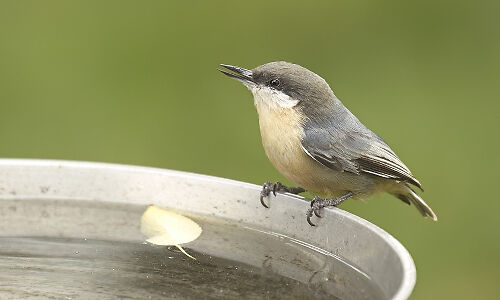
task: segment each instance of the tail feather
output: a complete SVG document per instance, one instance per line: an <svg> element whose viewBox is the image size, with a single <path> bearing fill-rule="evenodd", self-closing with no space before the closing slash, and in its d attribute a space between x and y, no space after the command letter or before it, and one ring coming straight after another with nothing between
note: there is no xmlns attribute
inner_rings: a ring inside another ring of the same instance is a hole
<svg viewBox="0 0 500 300"><path fill-rule="evenodd" d="M395 195L395 196L408 204L412 203L424 217L430 217L435 221L437 221L437 217L436 215L432 210L418 194L412 189L407 185L405 184L406 187L405 192L407 193L401 193L401 192Z"/></svg>

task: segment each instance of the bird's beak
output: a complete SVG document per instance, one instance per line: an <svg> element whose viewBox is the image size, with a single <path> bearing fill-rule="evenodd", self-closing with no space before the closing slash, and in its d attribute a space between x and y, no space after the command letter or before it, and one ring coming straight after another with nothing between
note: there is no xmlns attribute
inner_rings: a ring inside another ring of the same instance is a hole
<svg viewBox="0 0 500 300"><path fill-rule="evenodd" d="M235 66L230 65L220 64L220 66L232 72L225 71L227 70L217 69L221 72L229 77L230 77L239 81L240 81L246 85L251 85L255 84L255 83L252 76L252 71L241 67Z"/></svg>

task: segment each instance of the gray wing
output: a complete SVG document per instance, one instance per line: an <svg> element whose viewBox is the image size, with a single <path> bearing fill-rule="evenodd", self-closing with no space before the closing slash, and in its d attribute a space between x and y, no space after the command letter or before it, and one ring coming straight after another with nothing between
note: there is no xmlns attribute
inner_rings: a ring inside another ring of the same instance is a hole
<svg viewBox="0 0 500 300"><path fill-rule="evenodd" d="M382 139L368 129L353 115L342 104L342 111L338 111L329 118L325 119L317 118L308 120L304 126L305 134L302 140L302 148L308 155L318 162L329 168L336 170L349 172L357 174L366 173L385 178L408 182L422 189L421 185L411 172Z"/></svg>

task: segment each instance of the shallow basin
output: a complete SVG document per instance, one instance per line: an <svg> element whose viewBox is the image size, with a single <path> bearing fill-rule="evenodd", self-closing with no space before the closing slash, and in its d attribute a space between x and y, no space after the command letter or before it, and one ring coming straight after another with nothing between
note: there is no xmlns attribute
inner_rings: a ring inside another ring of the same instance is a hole
<svg viewBox="0 0 500 300"><path fill-rule="evenodd" d="M263 208L259 200L260 186L226 179L163 169L99 163L43 160L0 159L0 298L30 298L101 299L132 298L137 299L220 298L275 299L279 298L324 299L408 299L416 281L415 265L406 249L389 234L365 220L340 209L327 209L315 228L305 221L305 212L309 205L302 197L285 194L270 198L270 209ZM201 225L203 232L200 238L183 246L197 261L190 259L173 247L156 246L145 243L139 227L141 214L151 204L174 210L191 218Z"/></svg>

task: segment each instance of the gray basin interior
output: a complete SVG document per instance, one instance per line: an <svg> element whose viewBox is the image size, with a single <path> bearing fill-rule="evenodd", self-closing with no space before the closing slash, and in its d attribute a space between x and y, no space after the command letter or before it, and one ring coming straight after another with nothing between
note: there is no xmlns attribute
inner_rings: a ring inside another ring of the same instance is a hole
<svg viewBox="0 0 500 300"><path fill-rule="evenodd" d="M169 170L131 166L99 163L41 160L0 159L0 201L35 201L45 199L71 201L105 202L111 204L153 204L190 214L199 215L232 221L280 238L288 242L312 249L326 255L347 261L374 280L386 296L391 299L408 299L416 281L415 267L410 255L402 245L389 234L365 220L340 209L326 209L324 218L317 220L317 227L311 227L305 220L305 212L309 203L299 196L281 194L270 199L270 209L263 208L259 201L260 186L221 178ZM0 237L11 236L34 235L31 228L36 227L36 235L43 236L78 237L82 235L81 230L89 238L113 240L118 235L121 240L141 238L132 230L115 222L121 218L107 218L99 215L77 218L68 214L68 219L64 226L51 221L50 213L65 216L65 205L57 206L49 213L33 209L27 203L24 207L27 216L26 226L19 227L7 209L0 211ZM217 249L212 249L214 255L230 258L248 250L238 248L237 238L231 239L231 232L213 234L210 239L234 244L234 251L218 253ZM262 256L257 241L254 247L245 257L245 263L252 265L262 265ZM306 280L307 274L284 269L293 269L293 265L280 265L277 271L286 273L297 280ZM193 242L193 247L203 247L203 240ZM123 214L122 218L127 218L127 212L116 212ZM98 229L88 224L101 224Z"/></svg>

